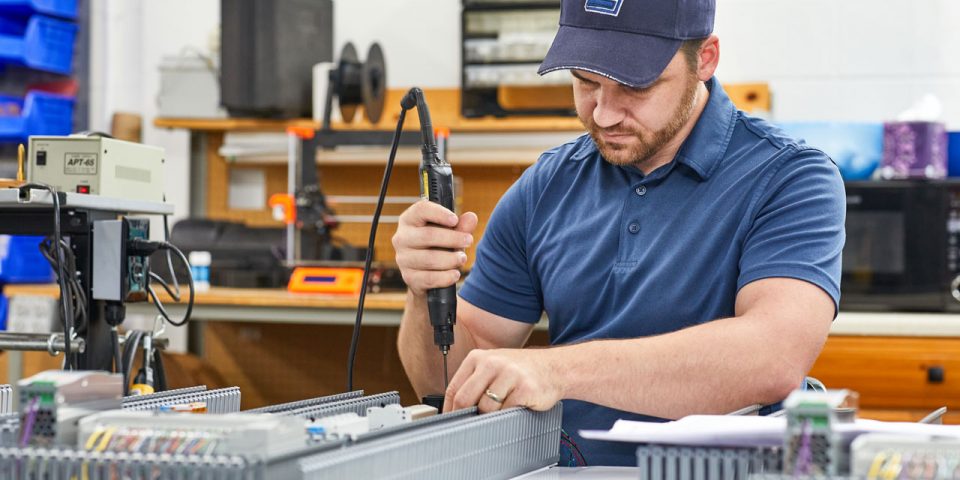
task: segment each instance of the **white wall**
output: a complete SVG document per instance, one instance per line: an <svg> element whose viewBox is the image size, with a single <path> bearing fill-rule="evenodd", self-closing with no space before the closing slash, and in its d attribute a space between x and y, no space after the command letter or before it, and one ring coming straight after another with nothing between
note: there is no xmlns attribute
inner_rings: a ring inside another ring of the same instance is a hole
<svg viewBox="0 0 960 480"><path fill-rule="evenodd" d="M721 64L718 75L724 82L765 81L770 83L776 119L788 120L882 121L891 119L925 93L933 93L941 100L949 129L960 129L960 28L960 2L954 0L754 0L718 0L716 31L721 40Z"/></svg>
<svg viewBox="0 0 960 480"><path fill-rule="evenodd" d="M452 88L459 86L460 40L460 0L335 0L335 33L336 53L346 41L352 41L358 49L361 59L365 58L367 49L371 42L376 41L383 47L387 65L388 85L392 88L402 88L416 86L427 88L441 87Z"/></svg>
<svg viewBox="0 0 960 480"><path fill-rule="evenodd" d="M769 81L773 94L774 118L785 120L828 120L881 121L891 119L924 93L935 93L942 101L949 127L960 130L960 27L960 1L948 0L718 0L716 31L721 38L722 58L718 76L725 82ZM140 112L144 118L144 142L165 147L168 155L167 184L168 197L176 206L177 218L188 212L188 138L185 132L153 128L160 58L191 47L206 51L219 25L219 0L171 0L157 1L93 0L91 128L106 130L113 111ZM347 41L355 42L363 58L371 41L381 42L387 59L389 87L458 87L460 0L335 0L335 51Z"/></svg>
<svg viewBox="0 0 960 480"><path fill-rule="evenodd" d="M175 219L188 214L189 196L188 162L189 150L188 134L183 131L159 129L152 125L157 109L155 100L159 85L158 67L162 56L179 54L185 47L208 51L211 36L215 36L219 25L219 0L169 0L159 1L93 0L91 5L92 29L91 128L109 131L111 114L118 111L138 113L143 116L143 142L166 148L166 190L168 200L176 206Z"/></svg>
<svg viewBox="0 0 960 480"><path fill-rule="evenodd" d="M158 1L92 0L91 129L109 131L111 114L118 111L139 113L144 117L143 139L145 143L164 147L167 153L166 186L168 198L176 207L175 219L187 215L189 202L188 136L184 131L159 129L152 124L156 111L155 98L159 88L158 67L162 56L175 55L188 47L208 52L212 37L216 41L220 18L220 0L168 0ZM335 0L335 52L348 41L353 41L363 59L370 44L376 40L384 47L388 70L389 87L400 88L417 85L424 87L456 87L459 83L459 20L460 2L456 0L377 0L367 1Z"/></svg>

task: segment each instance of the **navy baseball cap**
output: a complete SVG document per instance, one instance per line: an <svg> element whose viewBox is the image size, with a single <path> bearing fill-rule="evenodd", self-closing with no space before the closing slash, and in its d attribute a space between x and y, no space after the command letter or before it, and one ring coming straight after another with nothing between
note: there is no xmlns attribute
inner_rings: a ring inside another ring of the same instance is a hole
<svg viewBox="0 0 960 480"><path fill-rule="evenodd" d="M712 34L715 14L715 0L562 0L559 30L538 72L542 75L560 69L578 69L598 74L632 87L645 87L654 82L661 74L685 40L704 38Z"/></svg>

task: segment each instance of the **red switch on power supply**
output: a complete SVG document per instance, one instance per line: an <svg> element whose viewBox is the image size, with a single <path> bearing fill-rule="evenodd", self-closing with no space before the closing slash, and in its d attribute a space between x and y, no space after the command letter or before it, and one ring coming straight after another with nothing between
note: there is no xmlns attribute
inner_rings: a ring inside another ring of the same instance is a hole
<svg viewBox="0 0 960 480"><path fill-rule="evenodd" d="M77 185L76 189L77 193L84 194L89 194L90 192L90 186L88 185Z"/></svg>

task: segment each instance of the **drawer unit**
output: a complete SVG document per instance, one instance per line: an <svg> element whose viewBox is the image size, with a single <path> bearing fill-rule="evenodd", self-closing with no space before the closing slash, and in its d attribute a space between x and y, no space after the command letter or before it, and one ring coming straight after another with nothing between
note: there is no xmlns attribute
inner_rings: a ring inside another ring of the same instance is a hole
<svg viewBox="0 0 960 480"><path fill-rule="evenodd" d="M859 337L849 336L831 336L809 375L820 379L829 388L848 388L859 392L861 409L911 409L930 410L945 405L951 410L960 410L960 338Z"/></svg>

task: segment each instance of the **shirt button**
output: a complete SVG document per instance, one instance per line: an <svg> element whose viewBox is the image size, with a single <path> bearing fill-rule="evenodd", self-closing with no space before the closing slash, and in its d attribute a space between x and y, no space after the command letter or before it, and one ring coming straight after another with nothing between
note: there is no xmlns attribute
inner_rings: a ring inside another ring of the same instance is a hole
<svg viewBox="0 0 960 480"><path fill-rule="evenodd" d="M639 223L635 222L633 222L628 225L628 231L632 234L636 234L640 231L640 227Z"/></svg>
<svg viewBox="0 0 960 480"><path fill-rule="evenodd" d="M636 194L639 196L643 196L646 194L647 190L645 186L641 185L635 189Z"/></svg>

